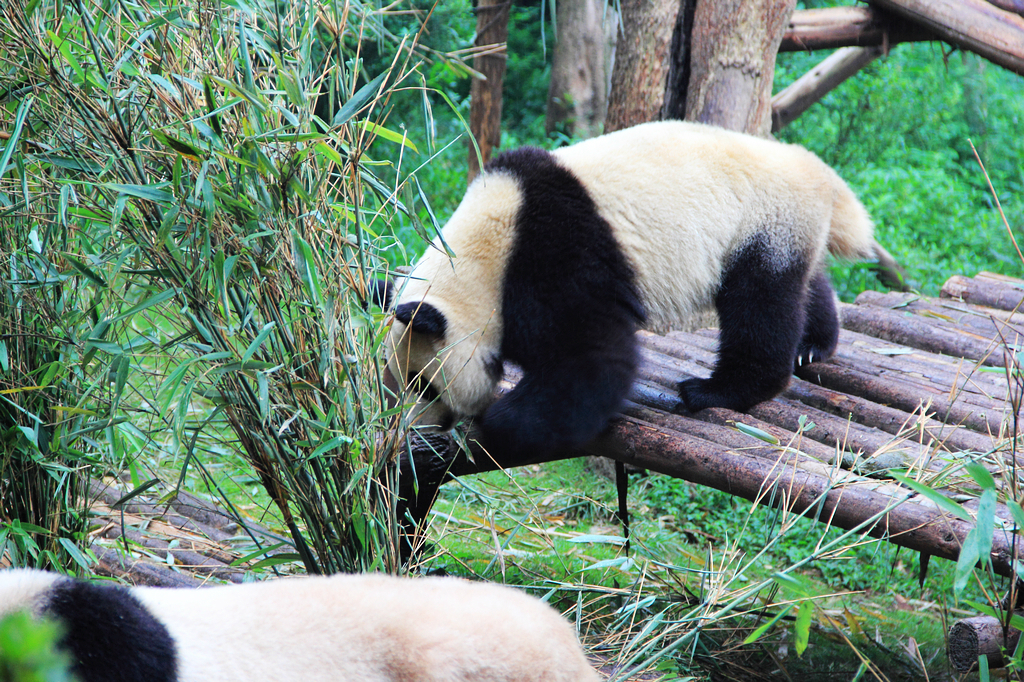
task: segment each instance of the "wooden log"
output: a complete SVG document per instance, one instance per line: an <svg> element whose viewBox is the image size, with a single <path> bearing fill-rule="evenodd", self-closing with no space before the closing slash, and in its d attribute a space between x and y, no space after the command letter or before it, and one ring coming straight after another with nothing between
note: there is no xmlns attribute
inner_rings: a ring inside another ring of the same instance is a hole
<svg viewBox="0 0 1024 682"><path fill-rule="evenodd" d="M145 585L161 587L185 587L194 588L202 586L202 581L188 574L176 571L167 566L126 556L117 550L94 543L90 548L99 561L94 569L97 574L123 578L135 585Z"/></svg>
<svg viewBox="0 0 1024 682"><path fill-rule="evenodd" d="M980 306L985 306L1005 311L1013 311L1024 310L1024 291L1019 286L986 278L970 278L954 275L943 286L940 293L941 297L954 299Z"/></svg>
<svg viewBox="0 0 1024 682"><path fill-rule="evenodd" d="M806 381L794 379L782 395L844 418L849 418L861 424L874 427L891 434L906 436L913 434L925 445L937 447L949 452L967 452L984 453L993 449L994 443L991 437L949 424L945 424L932 418L923 417L889 406L879 404L858 396L853 396Z"/></svg>
<svg viewBox="0 0 1024 682"><path fill-rule="evenodd" d="M1020 15L1024 15L1024 0L989 0L989 3L1000 9Z"/></svg>
<svg viewBox="0 0 1024 682"><path fill-rule="evenodd" d="M933 445L951 452L965 451L987 452L995 446L989 434L974 433L940 421L915 415L917 404L899 409L889 404L883 404L845 393L833 386L825 387L816 382L793 379L783 395L792 399L846 419L850 418L862 425L879 429L895 436L908 436L908 429L914 428L925 445ZM717 345L716 334L708 329L695 332L671 332L665 337L642 333L638 338L643 346L672 357L684 356L688 360L680 360L692 367L714 366L714 349ZM817 368L822 363L816 363L809 368ZM902 401L904 405L910 405L911 401Z"/></svg>
<svg viewBox="0 0 1024 682"><path fill-rule="evenodd" d="M873 5L881 7L921 25L934 32L939 39L975 53L1020 75L1024 75L1024 18L1013 13L1001 9L983 0L872 0Z"/></svg>
<svg viewBox="0 0 1024 682"><path fill-rule="evenodd" d="M976 616L958 621L951 626L947 638L947 654L952 665L960 674L977 669L979 656L985 656L991 670L1005 667L1008 657L1004 655L1004 651L1010 654L1015 650L1021 634L1019 630L1010 628L1005 631L1001 622L997 619L990 616ZM1024 615L1021 611L1017 615Z"/></svg>
<svg viewBox="0 0 1024 682"><path fill-rule="evenodd" d="M1016 313L974 305L951 298L933 299L922 297L918 295L894 292L884 293L869 290L861 293L854 302L858 305L867 305L914 313L928 317L941 326L954 330L958 329L980 335L984 338L998 338L998 331L1008 331L1012 335L1019 332L1006 329L1008 325L1024 330L1024 314Z"/></svg>
<svg viewBox="0 0 1024 682"><path fill-rule="evenodd" d="M795 10L791 16L779 52L830 49L855 46L864 47L877 46L887 50L889 46L902 42L929 40L934 39L934 34L921 27L875 7L858 7L849 6L823 9Z"/></svg>
<svg viewBox="0 0 1024 682"><path fill-rule="evenodd" d="M142 547L152 550L155 554L172 556L176 565L180 568L184 568L193 573L207 575L220 579L238 583L243 582L243 570L230 566L221 559L226 558L233 560L228 557L215 558L203 553L182 547L170 547L170 543L157 537L147 535L132 529L124 529L116 525L107 529L103 536L109 539L118 540L124 537Z"/></svg>
<svg viewBox="0 0 1024 682"><path fill-rule="evenodd" d="M772 133L777 132L797 118L812 105L883 53L881 47L844 47L837 50L816 66L787 87L772 97L771 102Z"/></svg>
<svg viewBox="0 0 1024 682"><path fill-rule="evenodd" d="M898 312L867 306L860 306L840 303L840 313L843 327L900 344L933 352L980 361L989 366L1004 367L1004 355L997 343L944 329L919 317L909 316Z"/></svg>
<svg viewBox="0 0 1024 682"><path fill-rule="evenodd" d="M784 465L741 451L735 452L713 443L628 418L614 422L607 433L586 448L587 453L603 456L717 489L735 495L786 509L844 529L865 528L869 535L886 539L901 546L955 561L963 543L974 524L950 517L916 496L892 493L892 487L880 484L875 489L864 480L856 484L833 468L834 475ZM1006 576L1012 575L1011 546L1007 533L995 533L991 558L994 572ZM878 522L866 528L863 521L879 515ZM1017 559L1024 558L1024 547L1016 547Z"/></svg>
<svg viewBox="0 0 1024 682"><path fill-rule="evenodd" d="M714 408L687 415L692 420L729 426L738 422L764 430L784 443L797 442L797 447L823 462L834 463L838 449L847 453L843 458L844 466L856 463L870 470L900 466L913 462L935 469L943 467L943 460L932 457L930 449L912 441L899 441L908 435L896 436L871 426L864 426L844 416L840 417L792 400L776 399L755 405L745 414ZM644 361L639 369L645 385L645 390L635 390L632 399L641 405L669 412L683 411L674 388L676 382L685 376L677 371L677 365L689 364L645 348ZM803 439L796 438L802 416L806 423L813 423L814 427L803 433ZM706 370L697 369L689 375L706 376ZM681 431L699 435L686 429L663 424ZM623 411L632 416L639 415Z"/></svg>
<svg viewBox="0 0 1024 682"><path fill-rule="evenodd" d="M1000 414L1005 413L1007 388L1005 384L1000 387L1000 397L989 395L979 391L968 391L956 390L964 375L959 377L952 372L946 373L933 368L908 356L893 356L886 359L878 359L876 354L858 348L844 347L841 351L836 353L829 363L842 368L856 371L885 380L890 378L904 386L911 387L922 395L933 395L941 398L952 404L974 407ZM968 368L974 367L974 362L966 361L965 375Z"/></svg>
<svg viewBox="0 0 1024 682"><path fill-rule="evenodd" d="M796 375L803 379L830 389L863 397L883 405L891 405L912 414L925 405L941 421L969 428L979 433L995 436L1002 434L1004 415L991 410L950 401L946 397L919 390L914 386L890 377L880 378L858 370L831 363L816 363L797 370Z"/></svg>

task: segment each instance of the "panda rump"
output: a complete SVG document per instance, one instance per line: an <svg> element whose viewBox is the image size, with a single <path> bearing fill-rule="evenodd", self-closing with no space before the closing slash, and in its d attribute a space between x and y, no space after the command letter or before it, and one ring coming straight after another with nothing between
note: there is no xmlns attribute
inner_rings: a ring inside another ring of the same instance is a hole
<svg viewBox="0 0 1024 682"><path fill-rule="evenodd" d="M80 581L37 570L13 569L0 571L0 616L23 608L58 621L65 632L60 644L70 654L81 682L250 682L257 679L278 682L405 682L596 682L599 678L587 662L571 626L549 605L512 588L451 578L403 578L374 574L284 579L199 589L135 587Z"/></svg>
<svg viewBox="0 0 1024 682"><path fill-rule="evenodd" d="M439 399L418 401L414 417L420 424L445 429L464 416L476 416L484 446L504 465L540 459L549 452L581 446L596 436L623 402L637 371L638 353L634 332L640 327L661 331L682 326L695 314L714 307L720 322L718 358L711 376L679 382L680 409L729 408L742 411L783 391L795 366L827 358L835 350L839 326L834 294L823 269L826 251L843 258L871 258L873 224L855 195L830 167L804 148L694 123L658 121L619 131L550 152L528 147L500 154L476 180L436 241L427 250L399 289L389 344L389 367L399 381L414 382ZM495 403L494 394L505 360L519 364L524 374L515 388Z"/></svg>

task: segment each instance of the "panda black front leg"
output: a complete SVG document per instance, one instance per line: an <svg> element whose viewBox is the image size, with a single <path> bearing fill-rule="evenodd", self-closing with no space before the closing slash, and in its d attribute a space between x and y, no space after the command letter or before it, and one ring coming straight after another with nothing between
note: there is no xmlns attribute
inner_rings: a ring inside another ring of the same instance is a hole
<svg viewBox="0 0 1024 682"><path fill-rule="evenodd" d="M806 319L803 337L799 345L795 363L797 368L811 363L825 360L832 356L837 346L840 326L836 306L836 296L824 271L820 270L810 279L806 307Z"/></svg>
<svg viewBox="0 0 1024 682"><path fill-rule="evenodd" d="M514 466L542 461L550 454L581 447L600 434L610 419L621 407L631 386L636 372L637 354L634 337L631 332L614 343L573 356L565 356L537 367L524 368L524 374L513 390L488 408L479 422L483 445L499 465Z"/></svg>
<svg viewBox="0 0 1024 682"><path fill-rule="evenodd" d="M807 262L797 254L788 254L772 248L765 239L757 239L740 249L727 265L715 302L720 320L719 350L715 368L709 379L690 379L679 383L679 395L689 412L717 406L743 412L758 403L773 398L785 388L793 371L798 345L803 337L807 315Z"/></svg>

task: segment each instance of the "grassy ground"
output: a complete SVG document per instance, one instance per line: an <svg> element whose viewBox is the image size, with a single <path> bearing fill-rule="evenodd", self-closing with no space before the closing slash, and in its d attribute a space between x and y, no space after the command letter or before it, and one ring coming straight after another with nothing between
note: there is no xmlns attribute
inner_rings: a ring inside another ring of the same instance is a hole
<svg viewBox="0 0 1024 682"><path fill-rule="evenodd" d="M430 521L430 543L418 569L528 586L579 620L584 637L593 648L623 662L653 629L664 628L670 641L678 628L693 628L723 603L772 576L839 534L807 520L783 521L778 513L709 489L659 475L632 476L629 499L632 522L632 551L625 553L615 515L614 484L582 459L472 477L444 485ZM702 628L699 636L659 666L666 673L737 679L852 679L858 675L894 680L948 677L943 638L949 621L970 613L944 601L951 595L952 563L933 561L924 588L917 584L917 558L886 543L868 540L827 560L814 562L797 572L793 588L773 586L750 598L732 614ZM744 639L791 600L815 594L810 643L801 656L796 653L792 616L783 619L756 643L744 644ZM768 551L752 559L766 545Z"/></svg>

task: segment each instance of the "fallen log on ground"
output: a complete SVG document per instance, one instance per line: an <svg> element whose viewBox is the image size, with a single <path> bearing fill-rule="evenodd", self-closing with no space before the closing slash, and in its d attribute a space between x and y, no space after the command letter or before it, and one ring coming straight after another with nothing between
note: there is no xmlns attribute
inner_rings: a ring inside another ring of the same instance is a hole
<svg viewBox="0 0 1024 682"><path fill-rule="evenodd" d="M952 665L961 674L977 669L979 657L985 656L990 670L1005 667L1009 656L1014 652L1020 638L1020 631L1012 628L1005 629L999 620L990 616L976 616L958 621L951 626L947 638L947 654Z"/></svg>

